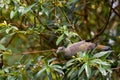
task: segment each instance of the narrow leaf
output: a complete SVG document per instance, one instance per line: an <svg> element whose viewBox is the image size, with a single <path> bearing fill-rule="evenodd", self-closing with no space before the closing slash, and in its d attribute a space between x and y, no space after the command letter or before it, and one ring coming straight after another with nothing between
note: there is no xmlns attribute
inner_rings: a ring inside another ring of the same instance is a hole
<svg viewBox="0 0 120 80"><path fill-rule="evenodd" d="M17 10L15 11L11 11L10 15L10 19L13 19L14 15L15 16L17 12Z"/></svg>
<svg viewBox="0 0 120 80"><path fill-rule="evenodd" d="M46 70L48 77L49 80L52 80L52 75L51 74L50 67L48 66L46 66Z"/></svg>
<svg viewBox="0 0 120 80"><path fill-rule="evenodd" d="M53 65L50 67L54 68L58 68L61 69L63 68L59 65Z"/></svg>
<svg viewBox="0 0 120 80"><path fill-rule="evenodd" d="M48 10L42 6L41 7L42 11L48 16L49 14Z"/></svg>
<svg viewBox="0 0 120 80"><path fill-rule="evenodd" d="M65 73L61 70L56 68L52 68L59 73L63 74Z"/></svg>
<svg viewBox="0 0 120 80"><path fill-rule="evenodd" d="M76 68L72 68L72 69L67 75L68 79L73 73L74 75L75 69Z"/></svg>
<svg viewBox="0 0 120 80"><path fill-rule="evenodd" d="M92 57L98 58L103 56L107 54L113 52L111 51L104 51L97 53Z"/></svg>
<svg viewBox="0 0 120 80"><path fill-rule="evenodd" d="M37 4L35 3L31 5L24 9L24 10L21 15L23 15L30 11L32 8L33 7Z"/></svg>
<svg viewBox="0 0 120 80"><path fill-rule="evenodd" d="M78 70L74 71L74 73L70 76L70 80L77 80L74 78L77 78L78 72Z"/></svg>
<svg viewBox="0 0 120 80"><path fill-rule="evenodd" d="M79 77L85 68L86 63L85 65L84 63L80 69L79 70L78 75Z"/></svg>
<svg viewBox="0 0 120 80"><path fill-rule="evenodd" d="M45 68L41 69L35 76L34 79L36 80L46 69L47 68Z"/></svg>
<svg viewBox="0 0 120 80"><path fill-rule="evenodd" d="M2 55L4 54L0 54L0 58Z"/></svg>
<svg viewBox="0 0 120 80"><path fill-rule="evenodd" d="M103 61L99 59L93 59L95 60L91 60L90 63L93 64L97 63L97 64L109 66L110 64L107 62Z"/></svg>
<svg viewBox="0 0 120 80"><path fill-rule="evenodd" d="M69 67L75 63L68 63L70 64L65 64L67 65L63 66L63 69L65 69Z"/></svg>
<svg viewBox="0 0 120 80"><path fill-rule="evenodd" d="M7 35L12 29L13 28L9 28L7 29L6 30Z"/></svg>
<svg viewBox="0 0 120 80"><path fill-rule="evenodd" d="M72 59L68 61L65 65L64 67L63 65L63 69L65 69L69 67L74 64L75 59Z"/></svg>
<svg viewBox="0 0 120 80"><path fill-rule="evenodd" d="M63 34L59 37L58 38L56 42L56 46L57 45L64 39L64 34Z"/></svg>
<svg viewBox="0 0 120 80"><path fill-rule="evenodd" d="M53 59L48 60L48 64L53 61L57 59L55 58L51 58Z"/></svg>
<svg viewBox="0 0 120 80"><path fill-rule="evenodd" d="M105 69L101 67L98 68L102 75L106 76L107 74Z"/></svg>
<svg viewBox="0 0 120 80"><path fill-rule="evenodd" d="M90 68L88 63L89 62L85 63L85 69L88 80L89 79L91 74L91 68Z"/></svg>
<svg viewBox="0 0 120 80"><path fill-rule="evenodd" d="M7 49L3 46L5 45L0 44L0 50L5 50Z"/></svg>

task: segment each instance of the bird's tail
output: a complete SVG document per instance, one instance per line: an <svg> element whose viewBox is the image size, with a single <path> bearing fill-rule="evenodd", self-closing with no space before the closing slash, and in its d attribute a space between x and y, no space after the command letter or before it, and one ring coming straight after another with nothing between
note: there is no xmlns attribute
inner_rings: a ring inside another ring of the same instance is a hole
<svg viewBox="0 0 120 80"><path fill-rule="evenodd" d="M106 51L111 49L110 46L99 45L98 44L96 49L101 50L105 50Z"/></svg>

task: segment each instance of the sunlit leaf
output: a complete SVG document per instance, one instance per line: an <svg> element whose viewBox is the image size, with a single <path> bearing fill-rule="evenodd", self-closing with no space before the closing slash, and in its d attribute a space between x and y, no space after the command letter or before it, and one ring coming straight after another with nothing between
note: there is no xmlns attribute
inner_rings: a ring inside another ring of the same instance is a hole
<svg viewBox="0 0 120 80"><path fill-rule="evenodd" d="M53 61L57 59L55 58L51 58L53 59L48 60L48 64Z"/></svg>
<svg viewBox="0 0 120 80"><path fill-rule="evenodd" d="M59 37L58 38L56 42L56 46L57 45L64 39L64 34L63 34Z"/></svg>
<svg viewBox="0 0 120 80"><path fill-rule="evenodd" d="M6 29L6 33L8 33L12 30L18 30L18 28L14 26L9 27L11 28Z"/></svg>
<svg viewBox="0 0 120 80"><path fill-rule="evenodd" d="M107 62L103 61L99 59L96 59L89 61L94 64L95 63L102 65L110 66L111 65Z"/></svg>
<svg viewBox="0 0 120 80"><path fill-rule="evenodd" d="M68 79L73 73L74 75L75 69L76 68L72 68L68 74L67 75Z"/></svg>
<svg viewBox="0 0 120 80"><path fill-rule="evenodd" d="M13 76L8 75L7 80L16 80L16 78L17 77Z"/></svg>
<svg viewBox="0 0 120 80"><path fill-rule="evenodd" d="M42 11L48 16L49 14L48 10L44 7L42 5L41 7Z"/></svg>
<svg viewBox="0 0 120 80"><path fill-rule="evenodd" d="M88 79L89 77L90 79L91 73L91 69L89 65L89 63L85 63L85 71Z"/></svg>
<svg viewBox="0 0 120 80"><path fill-rule="evenodd" d="M3 27L1 28L0 26L0 33L1 33L5 32L6 28L7 27Z"/></svg>
<svg viewBox="0 0 120 80"><path fill-rule="evenodd" d="M104 68L100 67L98 68L102 75L106 76L107 74L106 70Z"/></svg>
<svg viewBox="0 0 120 80"><path fill-rule="evenodd" d="M92 57L94 57L98 58L103 56L112 52L113 51L104 51L97 53Z"/></svg>
<svg viewBox="0 0 120 80"><path fill-rule="evenodd" d="M85 68L85 65L87 64L83 64L81 68L80 68L78 72L78 75L79 77Z"/></svg>
<svg viewBox="0 0 120 80"><path fill-rule="evenodd" d="M61 69L63 68L59 65L53 65L50 67L54 68L58 68Z"/></svg>
<svg viewBox="0 0 120 80"><path fill-rule="evenodd" d="M34 4L33 4L29 6L23 10L21 15L23 15L30 11L36 4L35 2Z"/></svg>
<svg viewBox="0 0 120 80"><path fill-rule="evenodd" d="M47 75L49 80L52 80L52 75L51 74L50 67L47 66L46 69Z"/></svg>
<svg viewBox="0 0 120 80"><path fill-rule="evenodd" d="M6 50L6 49L4 45L0 44L0 50Z"/></svg>
<svg viewBox="0 0 120 80"><path fill-rule="evenodd" d="M42 61L40 60L45 56L40 56L37 58L38 62Z"/></svg>
<svg viewBox="0 0 120 80"><path fill-rule="evenodd" d="M76 79L74 78L77 78L78 72L78 71L77 69L72 75L71 73L70 80Z"/></svg>
<svg viewBox="0 0 120 80"><path fill-rule="evenodd" d="M38 71L34 78L36 80L46 69L47 68L43 68L39 71Z"/></svg>
<svg viewBox="0 0 120 80"><path fill-rule="evenodd" d="M65 69L69 67L74 64L75 59L72 59L68 61L65 65L64 67L63 65L63 69Z"/></svg>
<svg viewBox="0 0 120 80"><path fill-rule="evenodd" d="M2 53L4 54L11 55L13 53L6 51L4 52Z"/></svg>
<svg viewBox="0 0 120 80"><path fill-rule="evenodd" d="M15 11L11 11L10 15L10 19L13 19L17 12L17 10Z"/></svg>
<svg viewBox="0 0 120 80"><path fill-rule="evenodd" d="M4 54L0 54L0 58L2 55Z"/></svg>
<svg viewBox="0 0 120 80"><path fill-rule="evenodd" d="M65 73L61 70L57 68L52 68L59 73L63 74Z"/></svg>

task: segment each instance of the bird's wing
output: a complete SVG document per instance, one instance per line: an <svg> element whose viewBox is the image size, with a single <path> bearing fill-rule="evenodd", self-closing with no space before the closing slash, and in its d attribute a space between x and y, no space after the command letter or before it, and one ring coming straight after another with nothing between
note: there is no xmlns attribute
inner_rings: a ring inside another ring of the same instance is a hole
<svg viewBox="0 0 120 80"><path fill-rule="evenodd" d="M94 48L95 48L96 45L93 43L89 42L85 42L85 43L80 45L79 48L80 51L84 51L91 50Z"/></svg>

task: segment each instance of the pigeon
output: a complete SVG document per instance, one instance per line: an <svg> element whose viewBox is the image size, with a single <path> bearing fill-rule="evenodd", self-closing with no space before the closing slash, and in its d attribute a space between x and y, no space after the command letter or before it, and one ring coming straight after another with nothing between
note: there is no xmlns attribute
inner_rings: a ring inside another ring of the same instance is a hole
<svg viewBox="0 0 120 80"><path fill-rule="evenodd" d="M109 48L111 47L102 45L98 45L95 43L87 42L84 40L82 40L82 41L74 43L65 48L64 46L60 47L59 46L56 52L58 54L63 53L64 58L66 59L70 59L73 57L71 56L76 56L78 52L86 51L94 49L96 46L96 49L101 50L106 50L104 51L111 49Z"/></svg>

